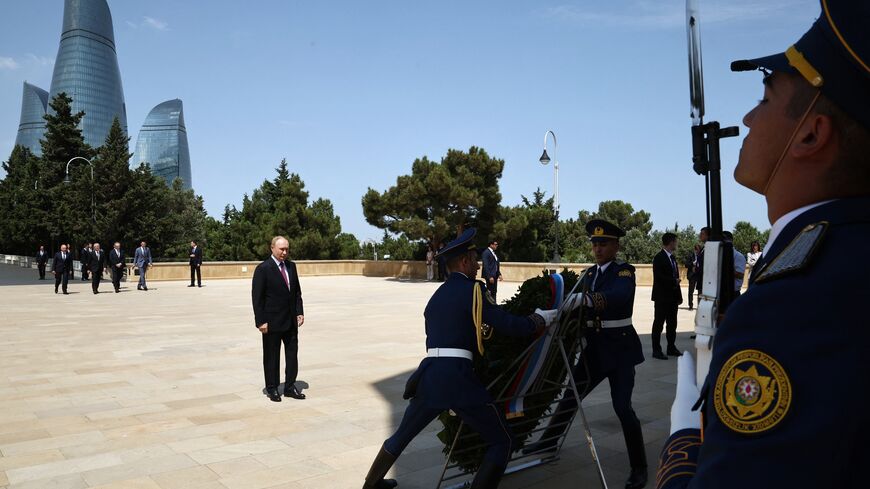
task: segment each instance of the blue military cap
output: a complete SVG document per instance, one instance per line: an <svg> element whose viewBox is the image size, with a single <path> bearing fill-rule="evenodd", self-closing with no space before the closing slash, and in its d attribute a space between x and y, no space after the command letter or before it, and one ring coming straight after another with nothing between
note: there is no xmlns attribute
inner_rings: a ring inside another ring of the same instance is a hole
<svg viewBox="0 0 870 489"><path fill-rule="evenodd" d="M870 2L863 0L821 0L821 14L808 31L783 53L754 59L734 61L731 65L732 71L744 71L758 69L795 73L799 74L813 86L819 88L824 95L866 128L870 128L870 34Z"/></svg>
<svg viewBox="0 0 870 489"><path fill-rule="evenodd" d="M592 242L603 241L614 239L618 239L626 235L625 231L624 231L617 226L607 221L600 219L592 219L586 225L586 230L589 235Z"/></svg>
<svg viewBox="0 0 870 489"><path fill-rule="evenodd" d="M452 241L447 244L443 249L439 251L436 257L443 257L447 260L453 258L469 251L478 249L473 241L476 234L476 228L467 228L462 234Z"/></svg>

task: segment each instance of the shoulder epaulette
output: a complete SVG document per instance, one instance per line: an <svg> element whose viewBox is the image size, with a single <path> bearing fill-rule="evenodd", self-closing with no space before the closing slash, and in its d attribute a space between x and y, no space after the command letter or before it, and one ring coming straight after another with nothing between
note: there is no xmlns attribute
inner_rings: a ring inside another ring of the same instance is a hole
<svg viewBox="0 0 870 489"><path fill-rule="evenodd" d="M761 270L755 279L755 283L763 283L803 269L810 263L822 240L829 224L826 220L805 226L786 247L786 248L773 259Z"/></svg>

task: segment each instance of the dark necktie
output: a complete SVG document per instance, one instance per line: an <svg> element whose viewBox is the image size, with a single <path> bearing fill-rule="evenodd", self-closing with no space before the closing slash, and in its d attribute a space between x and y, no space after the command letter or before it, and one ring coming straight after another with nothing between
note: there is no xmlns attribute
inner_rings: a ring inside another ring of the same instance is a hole
<svg viewBox="0 0 870 489"><path fill-rule="evenodd" d="M676 260L674 256L675 255L670 255L670 261L671 261L673 277L677 280L679 278Z"/></svg>
<svg viewBox="0 0 870 489"><path fill-rule="evenodd" d="M600 267L596 266L590 290L595 291L596 282L600 272Z"/></svg>

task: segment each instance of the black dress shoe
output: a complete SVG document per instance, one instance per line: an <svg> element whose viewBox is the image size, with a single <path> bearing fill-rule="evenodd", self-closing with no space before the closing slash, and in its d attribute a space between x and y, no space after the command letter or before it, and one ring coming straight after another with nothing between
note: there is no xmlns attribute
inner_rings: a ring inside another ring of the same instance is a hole
<svg viewBox="0 0 870 489"><path fill-rule="evenodd" d="M68 295L70 294L66 291L63 291L62 294L64 295Z"/></svg>
<svg viewBox="0 0 870 489"><path fill-rule="evenodd" d="M291 397L298 400L302 400L306 398L306 395L302 393L294 386L284 389L284 397Z"/></svg>
<svg viewBox="0 0 870 489"><path fill-rule="evenodd" d="M194 284L190 284L190 285L187 286L189 287L195 287L195 285Z"/></svg>
<svg viewBox="0 0 870 489"><path fill-rule="evenodd" d="M630 474L630 475L625 484L625 489L640 489L644 487L647 483L648 476L647 475L647 467L642 467L640 468L632 468Z"/></svg>
<svg viewBox="0 0 870 489"><path fill-rule="evenodd" d="M271 401L276 402L281 402L282 400L280 395L278 392L277 388L267 388L266 391L267 395Z"/></svg>
<svg viewBox="0 0 870 489"><path fill-rule="evenodd" d="M148 291L148 288L147 287L143 287L142 291L143 290L144 291Z"/></svg>
<svg viewBox="0 0 870 489"><path fill-rule="evenodd" d="M115 289L115 293L119 293L120 291L120 289Z"/></svg>
<svg viewBox="0 0 870 489"><path fill-rule="evenodd" d="M676 356L678 357L682 355L682 352L677 349L676 347L672 347L667 349L667 355L670 356Z"/></svg>
<svg viewBox="0 0 870 489"><path fill-rule="evenodd" d="M652 357L653 355L653 358L664 360L667 360L668 358L665 354L660 351L654 351Z"/></svg>

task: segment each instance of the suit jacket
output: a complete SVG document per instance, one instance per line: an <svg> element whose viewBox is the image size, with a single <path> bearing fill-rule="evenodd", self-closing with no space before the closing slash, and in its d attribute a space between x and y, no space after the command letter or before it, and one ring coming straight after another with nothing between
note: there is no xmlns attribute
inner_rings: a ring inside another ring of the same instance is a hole
<svg viewBox="0 0 870 489"><path fill-rule="evenodd" d="M48 260L48 256L49 256L47 251L43 250L42 255L39 254L39 251L37 251L36 258L38 265L42 265L46 264Z"/></svg>
<svg viewBox="0 0 870 489"><path fill-rule="evenodd" d="M284 261L289 281L289 289L285 282L279 268L274 259L270 256L255 269L252 281L252 302L256 327L268 322L268 333L284 332L298 327L297 320L297 315L304 315L302 296L295 263L289 260Z"/></svg>
<svg viewBox="0 0 870 489"><path fill-rule="evenodd" d="M677 281L674 277L674 269L666 252L662 250L654 257L653 264L653 269L654 279L652 291L652 300L664 304L678 305L682 303L683 299L681 290Z"/></svg>
<svg viewBox="0 0 870 489"><path fill-rule="evenodd" d="M103 269L106 267L107 259L107 252L101 249L99 253L99 259L97 256L97 251L90 251L90 258L87 263L90 271L95 274L101 274Z"/></svg>
<svg viewBox="0 0 870 489"><path fill-rule="evenodd" d="M92 254L92 250L86 249L88 248L83 248L80 253L79 260L85 267L89 266L89 262L90 262Z"/></svg>
<svg viewBox="0 0 870 489"><path fill-rule="evenodd" d="M106 259L110 267L114 270L118 269L116 265L120 263L123 265L125 257L123 250L118 250L120 258L113 247L111 250L107 251L107 255ZM123 270L123 266L119 268Z"/></svg>
<svg viewBox="0 0 870 489"><path fill-rule="evenodd" d="M488 247L482 252L483 270L483 277L487 283L489 278L493 278L497 279L500 275L500 269L499 262L492 249Z"/></svg>
<svg viewBox="0 0 870 489"><path fill-rule="evenodd" d="M190 258L189 265L202 265L202 251L201 247L197 246L194 250L192 247L188 255L192 254L196 256Z"/></svg>
<svg viewBox="0 0 870 489"><path fill-rule="evenodd" d="M53 260L52 271L59 273L69 273L73 268L72 261L72 255L70 252L66 252L66 259L63 258L62 254L59 250L55 255Z"/></svg>
<svg viewBox="0 0 870 489"><path fill-rule="evenodd" d="M140 269L151 264L152 263L152 259L150 251L150 248L146 247L144 248L144 252L142 247L137 247L135 252L134 259L134 265Z"/></svg>

